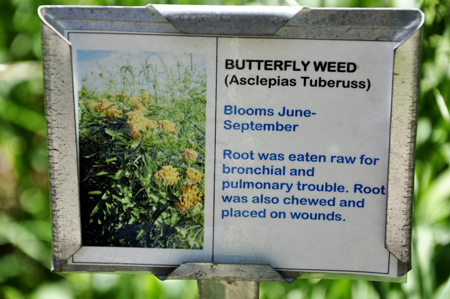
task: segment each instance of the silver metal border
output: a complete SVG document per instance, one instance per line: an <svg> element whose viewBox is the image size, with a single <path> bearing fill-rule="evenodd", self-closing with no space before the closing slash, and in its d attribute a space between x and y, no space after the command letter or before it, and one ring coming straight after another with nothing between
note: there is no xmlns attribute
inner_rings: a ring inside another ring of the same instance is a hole
<svg viewBox="0 0 450 299"><path fill-rule="evenodd" d="M50 176L53 241L52 271L61 272L81 271L98 272L150 272L161 278L222 279L246 280L291 281L302 275L302 278L364 279L402 282L404 277L395 278L359 275L283 272L278 273L267 265L239 265L199 263L186 263L175 269L171 267L118 266L112 265L75 265L67 262L81 247L81 234L75 110L71 63L71 44L65 37L66 30L80 30L185 34L224 36L259 36L286 38L381 41L391 41L399 43L394 55L394 70L389 158L386 228L386 247L399 261L399 277L411 270L411 225L417 102L418 98L421 30L425 15L418 9L319 9L304 7L257 7L148 5L144 7L41 6L38 10L42 26L42 32Z"/></svg>
<svg viewBox="0 0 450 299"><path fill-rule="evenodd" d="M72 66L71 59L71 48L50 26L42 25L43 42L44 84L46 99L46 112L49 156L49 169L51 204L53 248L52 269L57 269L69 259L81 246L81 225L79 201L78 160L77 150L75 104L73 97Z"/></svg>
<svg viewBox="0 0 450 299"><path fill-rule="evenodd" d="M388 193L386 223L386 248L402 263L398 268L399 273L407 273L411 268L411 235L412 211L415 159L415 148L419 83L419 69L421 42L421 31L416 31L395 50L391 116L391 125L388 176Z"/></svg>

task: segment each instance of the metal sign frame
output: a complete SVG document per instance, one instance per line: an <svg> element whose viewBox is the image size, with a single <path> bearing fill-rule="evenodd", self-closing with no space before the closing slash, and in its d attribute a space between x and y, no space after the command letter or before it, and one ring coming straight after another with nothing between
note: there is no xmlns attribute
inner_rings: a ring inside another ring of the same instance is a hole
<svg viewBox="0 0 450 299"><path fill-rule="evenodd" d="M149 272L163 279L216 279L270 281L292 281L299 277L305 278L358 279L404 282L404 276L411 268L411 224L417 103L418 99L421 28L424 17L422 11L415 9L319 9L304 7L255 7L149 5L145 7L94 7L72 6L40 6L39 11L42 27L43 53L49 157L53 244L52 271L61 272L81 271L98 272ZM165 267L67 264L68 260L82 247L79 199L79 182L77 157L77 139L71 53L71 44L64 36L65 30L82 30L124 32L150 32L194 35L221 36L246 36L284 38L398 42L394 58L387 198L385 248L399 260L398 278L391 278L375 276L320 273L278 272L268 265L243 265L200 263L186 263L177 268Z"/></svg>

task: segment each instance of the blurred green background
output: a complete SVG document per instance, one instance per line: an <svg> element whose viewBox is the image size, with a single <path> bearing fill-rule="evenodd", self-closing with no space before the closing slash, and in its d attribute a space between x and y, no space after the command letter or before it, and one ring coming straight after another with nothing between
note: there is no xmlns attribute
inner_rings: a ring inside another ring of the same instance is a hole
<svg viewBox="0 0 450 299"><path fill-rule="evenodd" d="M51 231L49 205L48 168L41 54L40 24L36 8L41 5L147 5L144 0L0 0L0 298L60 298L194 298L198 297L195 281L174 281L160 282L154 276L142 275L87 274L53 274L49 271L51 255ZM450 156L450 117L448 107L450 103L450 0L427 0L418 2L413 0L342 0L308 0L299 4L314 7L419 7L425 14L418 126L415 181L413 243L413 269L408 275L408 283L404 284L341 280L298 280L291 284L275 283L261 283L260 298L334 298L387 298L392 299L409 298L450 298ZM273 5L297 5L296 0L263 0L259 1L233 0L163 0L152 3L182 4Z"/></svg>

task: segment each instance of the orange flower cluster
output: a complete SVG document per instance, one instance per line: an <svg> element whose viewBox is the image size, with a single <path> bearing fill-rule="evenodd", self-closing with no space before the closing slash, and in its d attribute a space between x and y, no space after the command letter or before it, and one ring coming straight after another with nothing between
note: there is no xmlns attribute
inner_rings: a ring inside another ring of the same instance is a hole
<svg viewBox="0 0 450 299"><path fill-rule="evenodd" d="M184 212L186 212L190 210L198 205L202 199L202 195L199 189L194 185L186 185L186 184L182 186L183 191L183 195L179 198L179 202L175 203L179 211Z"/></svg>
<svg viewBox="0 0 450 299"><path fill-rule="evenodd" d="M97 110L97 107L101 106L103 104L99 103L95 102L97 101L92 100L88 100L87 102L87 106L91 107L92 109Z"/></svg>
<svg viewBox="0 0 450 299"><path fill-rule="evenodd" d="M164 120L160 121L160 125L163 130L168 134L172 134L175 130L176 127L175 126L172 122L166 119L167 120Z"/></svg>
<svg viewBox="0 0 450 299"><path fill-rule="evenodd" d="M191 149L187 149L182 155L182 157L186 162L191 163L197 160L198 154L195 150Z"/></svg>
<svg viewBox="0 0 450 299"><path fill-rule="evenodd" d="M162 167L162 169L155 173L154 177L160 182L165 181L167 185L173 185L177 184L180 179L178 171L176 168L170 165L167 165Z"/></svg>
<svg viewBox="0 0 450 299"><path fill-rule="evenodd" d="M176 129L175 124L166 119L159 122L149 119L145 117L146 109L144 105L151 97L151 95L143 93L140 97L131 97L127 94L123 92L122 96L125 100L129 98L128 103L131 106L137 108L134 110L126 113L128 118L127 121L131 131L130 135L136 142L142 137L141 132L145 132L150 130L154 130L160 127L168 134L172 134ZM105 112L107 118L112 118L122 116L123 113L116 104L105 98L101 98L99 102L93 100L89 100L86 102L88 106L96 111ZM118 97L117 93L109 95L113 98ZM123 106L122 101L119 105Z"/></svg>
<svg viewBox="0 0 450 299"><path fill-rule="evenodd" d="M97 111L101 112L105 112L107 118L112 118L117 117L123 115L123 112L119 109L118 109L117 105L105 98L101 98L100 100L101 102L99 103L95 101L91 100L87 100L87 105Z"/></svg>
<svg viewBox="0 0 450 299"><path fill-rule="evenodd" d="M149 93L142 93L141 96L141 101L145 103L148 103L148 100L150 100L151 96Z"/></svg>
<svg viewBox="0 0 450 299"><path fill-rule="evenodd" d="M132 97L131 99L130 97L129 103L131 106L136 107L142 107L141 98L137 97Z"/></svg>
<svg viewBox="0 0 450 299"><path fill-rule="evenodd" d="M146 109L140 105L136 110L127 113L128 118L127 123L129 124L131 132L130 135L133 139L137 141L141 138L141 131L145 132L149 130L158 128L158 123L145 117Z"/></svg>
<svg viewBox="0 0 450 299"><path fill-rule="evenodd" d="M186 172L187 176L187 180L188 179L190 184L195 184L200 182L203 176L201 172L196 169L192 168L188 168Z"/></svg>

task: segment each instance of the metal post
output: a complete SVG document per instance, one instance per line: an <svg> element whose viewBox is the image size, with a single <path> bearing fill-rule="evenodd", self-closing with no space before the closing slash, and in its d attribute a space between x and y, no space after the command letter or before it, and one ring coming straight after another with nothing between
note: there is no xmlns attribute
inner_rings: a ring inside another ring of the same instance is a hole
<svg viewBox="0 0 450 299"><path fill-rule="evenodd" d="M242 281L220 280L197 280L198 288L199 299L212 299L210 298L219 299L259 299L259 281Z"/></svg>

